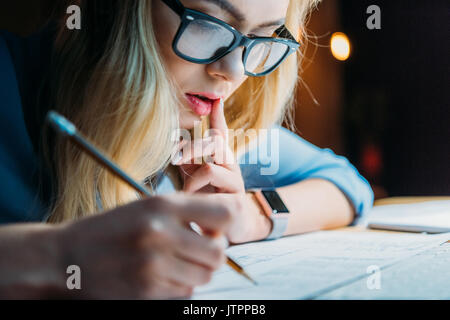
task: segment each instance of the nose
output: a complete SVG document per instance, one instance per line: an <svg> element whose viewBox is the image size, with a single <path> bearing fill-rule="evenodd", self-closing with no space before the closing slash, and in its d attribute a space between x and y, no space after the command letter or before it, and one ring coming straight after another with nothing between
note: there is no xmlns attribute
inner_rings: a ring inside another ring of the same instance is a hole
<svg viewBox="0 0 450 320"><path fill-rule="evenodd" d="M208 73L215 78L232 82L241 80L245 75L245 69L243 63L243 47L239 47L234 50L222 58L217 61L210 64L206 65L206 69Z"/></svg>

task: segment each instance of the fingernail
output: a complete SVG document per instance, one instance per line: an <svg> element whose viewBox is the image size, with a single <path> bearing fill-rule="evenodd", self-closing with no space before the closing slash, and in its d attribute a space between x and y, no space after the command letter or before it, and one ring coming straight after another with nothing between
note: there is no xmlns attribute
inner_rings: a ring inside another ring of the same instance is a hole
<svg viewBox="0 0 450 320"><path fill-rule="evenodd" d="M228 249L230 246L230 244L227 238L224 236L222 239L222 243L225 249Z"/></svg>
<svg viewBox="0 0 450 320"><path fill-rule="evenodd" d="M175 154L172 160L172 165L177 165L181 161L183 156L183 153L184 152L180 151L176 153Z"/></svg>
<svg viewBox="0 0 450 320"><path fill-rule="evenodd" d="M213 241L222 248L224 249L228 249L230 245L229 246L229 242L225 236L221 236L219 237L213 238Z"/></svg>

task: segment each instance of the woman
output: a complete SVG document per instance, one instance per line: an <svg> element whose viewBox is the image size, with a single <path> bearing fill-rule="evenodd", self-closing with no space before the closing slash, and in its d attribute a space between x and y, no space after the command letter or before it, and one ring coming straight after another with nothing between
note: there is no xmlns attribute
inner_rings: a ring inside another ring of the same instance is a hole
<svg viewBox="0 0 450 320"><path fill-rule="evenodd" d="M8 96L18 91L23 99L10 102L7 121L18 126L3 129L2 137L21 137L25 143L12 143L5 138L5 153L16 164L10 167L4 160L3 170L11 176L1 182L9 191L14 182L21 188L6 193L2 201L4 222L48 221L53 224L17 224L0 228L0 253L13 255L18 260L0 261L0 295L38 297L44 294L68 294L65 284L66 268L70 265L80 265L85 285L78 295L89 297L119 297L160 298L190 296L194 287L208 282L212 274L224 261L223 246L212 238L197 236L187 228L188 222L195 221L210 235L225 234L230 242L239 243L264 239L278 230L276 237L348 225L371 206L372 194L368 184L347 161L326 150L320 150L278 126L288 110L298 77L298 47L307 13L316 2L312 0L172 0L129 0L113 1L80 1L83 22L81 30L68 30L64 19L28 40L20 40L5 33L2 48L6 60L11 57L4 69L10 71ZM83 133L137 179L149 182L160 195L179 190L183 193L139 201L137 194L108 174L94 162L71 145L46 131L42 121L50 105L73 121ZM262 174L263 162L247 163L266 141L258 139L248 154L244 138L233 148L228 129L245 129L240 135L253 130L267 129L279 136L279 163L269 175ZM264 214L260 203L249 188L273 188L290 211L288 223L281 229ZM172 138L177 129L191 130L204 116L210 115L211 137L180 143ZM191 152L199 144L203 154L213 160L203 164L191 163L198 154ZM180 159L172 159L173 150L184 150ZM240 167L236 159L244 159ZM177 189L177 177L182 180Z"/></svg>

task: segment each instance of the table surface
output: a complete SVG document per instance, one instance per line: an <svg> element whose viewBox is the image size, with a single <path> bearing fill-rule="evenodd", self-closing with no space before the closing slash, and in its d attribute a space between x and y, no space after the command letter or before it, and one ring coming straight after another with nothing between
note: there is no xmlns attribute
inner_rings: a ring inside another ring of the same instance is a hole
<svg viewBox="0 0 450 320"><path fill-rule="evenodd" d="M356 226L283 238L276 241L249 243L231 248L229 253L245 266L246 270L261 284L257 287L250 285L230 269L225 267L217 272L209 284L196 290L195 299L219 300L236 299L349 299L353 300L370 299L450 299L450 243L446 243L450 238L450 234L432 235L366 229L362 222ZM450 198L394 198L377 201L376 206L397 203L412 203L433 200L450 200ZM380 286L374 289L370 282L374 276L378 277ZM368 270L373 267L378 268L376 274L371 274Z"/></svg>
<svg viewBox="0 0 450 320"><path fill-rule="evenodd" d="M377 206L384 205L399 204L403 204L416 203L430 201L450 200L450 196L442 196L440 197L396 197L380 199L376 201L374 205Z"/></svg>
<svg viewBox="0 0 450 320"><path fill-rule="evenodd" d="M450 299L450 238L448 242L389 267L381 272L381 288L378 290L367 290L367 279L361 279L329 292L319 297L319 299L427 299ZM450 200L450 197L397 197L383 199L376 201L374 206L417 203L428 201ZM388 233L396 231L369 230L361 226L341 228L340 230L357 232L366 231L382 233Z"/></svg>

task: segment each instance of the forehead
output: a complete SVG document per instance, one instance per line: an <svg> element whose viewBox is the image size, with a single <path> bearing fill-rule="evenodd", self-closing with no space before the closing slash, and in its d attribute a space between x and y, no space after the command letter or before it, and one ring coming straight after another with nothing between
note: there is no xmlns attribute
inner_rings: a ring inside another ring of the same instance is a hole
<svg viewBox="0 0 450 320"><path fill-rule="evenodd" d="M282 18L286 16L287 10L289 4L289 0L226 0L233 5L246 15L246 18L250 20L251 19L263 20L269 18Z"/></svg>
<svg viewBox="0 0 450 320"><path fill-rule="evenodd" d="M221 7L230 9L229 11L235 11L241 14L242 18L245 18L245 21L239 21L240 23L250 25L257 24L263 22L271 21L287 17L286 16L289 4L289 0L181 0L182 3L188 6L193 5L199 5L217 9ZM228 11L228 10L223 9L223 11Z"/></svg>

